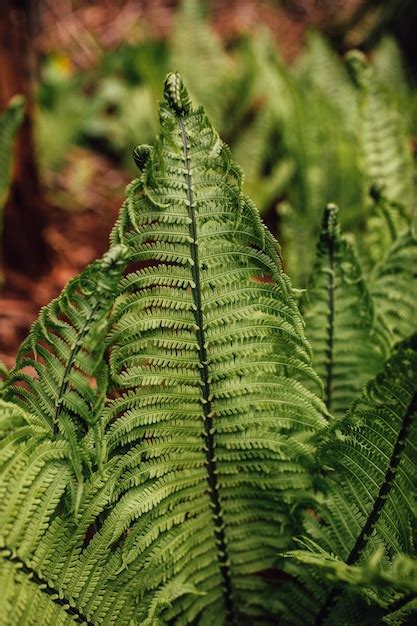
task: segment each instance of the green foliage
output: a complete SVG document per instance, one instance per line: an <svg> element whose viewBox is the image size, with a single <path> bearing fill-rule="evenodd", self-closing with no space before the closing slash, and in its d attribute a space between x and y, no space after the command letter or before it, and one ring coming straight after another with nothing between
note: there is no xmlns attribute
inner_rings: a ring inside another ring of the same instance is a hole
<svg viewBox="0 0 417 626"><path fill-rule="evenodd" d="M0 360L0 396L1 398L3 388L5 384L6 380L8 376L8 370L4 363Z"/></svg>
<svg viewBox="0 0 417 626"><path fill-rule="evenodd" d="M134 153L142 175L130 185L108 254L71 282L61 296L44 309L20 351L15 369L9 374L4 395L3 414L5 461L2 474L3 574L9 582L2 606L10 624L29 623L35 613L44 624L77 621L117 623L224 623L257 619L275 612L270 583L258 574L274 565L278 551L290 546L293 504L313 486L311 436L324 425L325 407L308 386L320 387L288 278L282 271L278 244L260 220L254 206L241 192L241 173L200 107L194 110L178 75L167 76L164 103L161 107L161 134L152 149L144 145ZM140 268L119 279L126 258Z"/></svg>
<svg viewBox="0 0 417 626"><path fill-rule="evenodd" d="M176 16L174 29L171 44L171 54L170 65L181 73L189 86L190 95L200 103L204 105L211 119L217 124L225 121L225 112L229 108L233 94L233 64L229 55L225 52L219 39L206 19L202 5L198 0L183 0ZM195 67L200 68L196 73Z"/></svg>
<svg viewBox="0 0 417 626"><path fill-rule="evenodd" d="M332 190L317 169L317 141L330 125L318 106L328 85L324 77L315 77L308 134L303 133L302 72L289 76L264 37L252 41L260 65L250 82L249 110L263 93L254 129L236 142L251 171L250 180L267 179L267 166L276 169L265 203L289 184L288 198L305 197L298 231L295 211L287 213L286 226L293 231L300 276L311 274L298 308L289 278L282 269L281 248L242 189L242 172L200 105L194 107L178 73L167 75L160 112L161 132L153 144L136 146L133 157L140 174L130 185L106 254L69 283L60 296L43 309L20 349L15 368L3 372L0 406L0 622L6 625L45 624L215 626L411 624L417 615L416 564L417 335L402 342L383 365L393 342L416 332L416 245L407 211L391 194L389 177L372 188L375 229L369 286L351 240L341 234L336 205L326 207L314 265L299 244L309 240L323 189ZM315 59L326 58L334 76L341 68L322 41L311 39ZM325 110L333 121L344 116L341 95ZM270 151L261 147L279 137ZM352 128L340 134L342 146ZM256 160L247 159L250 145Z"/></svg>
<svg viewBox="0 0 417 626"><path fill-rule="evenodd" d="M127 251L121 245L111 249L104 257L87 268L81 275L70 282L61 295L42 310L29 335L22 344L18 354L15 367L8 377L4 398L22 407L42 425L44 431L55 434L59 433L68 444L72 466L77 484L75 509L77 510L83 487L83 464L90 470L93 463L101 464L104 452L100 446L102 437L100 420L103 408L107 386L107 369L103 361L104 339L107 329L107 315L114 299ZM85 448L83 438L90 429L94 435L95 442L88 441L90 449Z"/></svg>
<svg viewBox="0 0 417 626"><path fill-rule="evenodd" d="M374 587L373 591L374 597L378 592L378 586L394 589L411 596L410 600L417 596L417 560L403 554L395 555L388 568L384 565L383 550L378 550L366 561L361 565L350 565L323 550L318 549L316 554L313 550L315 546L311 544L312 551L295 550L286 555L296 559L300 562L321 569L326 576L327 580L335 584L346 583L353 586L368 587Z"/></svg>
<svg viewBox="0 0 417 626"><path fill-rule="evenodd" d="M325 211L318 245L316 262L300 302L300 309L306 324L306 332L313 349L315 369L324 382L326 406L335 417L341 417L366 381L373 377L382 367L386 353L387 333L381 320L376 318L373 303L365 282L359 262L352 246L341 234L338 219L338 207L329 204Z"/></svg>
<svg viewBox="0 0 417 626"><path fill-rule="evenodd" d="M280 237L288 272L295 284L304 287L313 262L315 242L319 234L322 209L330 201L340 206L342 227L357 239L365 273L369 273L388 248L385 227L375 203L369 200L369 190L376 182L384 191L388 200L403 204L408 218L415 199L413 183L414 164L410 149L414 123L415 91L408 83L398 45L390 38L383 38L370 53L370 61L355 53L347 63L352 72L321 34L310 32L304 49L292 67L283 62L271 33L265 28L258 28L231 41L222 42L214 29L208 4L198 0L180 2L174 14L172 34L166 42L144 37L140 42L122 45L110 54L104 54L98 67L75 75L67 72L59 76L49 62L44 69L38 135L42 162L49 168L57 167L66 156L69 144L75 142L101 149L130 169L134 135L151 144L157 125L153 102L161 96L160 83L165 72L179 70L186 79L192 97L208 111L218 127L220 136L231 146L237 162L245 172L244 189Z"/></svg>
<svg viewBox="0 0 417 626"><path fill-rule="evenodd" d="M408 208L413 205L414 195L414 171L411 152L411 146L407 140L403 122L390 92L361 52L353 51L347 55L347 63L359 92L359 105L360 109L358 133L361 163L364 175L365 195L372 183L376 182L384 187L390 200L400 202Z"/></svg>
<svg viewBox="0 0 417 626"><path fill-rule="evenodd" d="M417 336L400 345L387 363L384 371L368 384L358 400L353 403L345 418L334 425L318 452L322 466L326 468L326 479L322 500L318 501L314 516L307 516L305 524L308 536L304 541L306 548L314 554L296 552L292 555L310 567L289 567L292 574L297 576L304 588L298 586L288 592L290 606L291 624L355 624L354 615L361 607L360 592L356 584L346 587L326 582L322 576L318 578L316 568L329 568L329 563L333 558L336 580L343 580L343 575L355 574L344 566L364 565L376 551L380 556L379 570L387 571L399 553L411 554L413 547L411 526L415 517L415 496L417 485L415 450L417 443ZM369 589L365 589L368 604L362 608L361 624L392 613L402 600L409 601L407 582L401 587L398 582L373 589L370 580Z"/></svg>
<svg viewBox="0 0 417 626"><path fill-rule="evenodd" d="M6 110L0 116L0 236L1 234L2 211L7 199L10 185L12 171L13 149L14 138L17 131L23 120L25 103L22 96L15 96L10 102Z"/></svg>
<svg viewBox="0 0 417 626"><path fill-rule="evenodd" d="M416 330L417 284L417 241L411 230L407 230L394 240L386 255L376 267L371 277L371 292L376 305L385 318L392 333L393 338L398 341L408 336Z"/></svg>
<svg viewBox="0 0 417 626"><path fill-rule="evenodd" d="M389 35L385 35L376 46L372 53L372 63L381 80L389 90L394 101L398 102L402 119L407 121L405 126L409 132L413 131L412 109L409 105L412 97L412 91L410 83L402 53L395 39Z"/></svg>

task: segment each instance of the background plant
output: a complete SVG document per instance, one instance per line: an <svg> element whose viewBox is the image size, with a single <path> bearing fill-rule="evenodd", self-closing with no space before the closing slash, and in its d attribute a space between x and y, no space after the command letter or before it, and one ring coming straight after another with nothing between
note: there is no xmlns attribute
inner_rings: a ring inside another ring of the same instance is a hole
<svg viewBox="0 0 417 626"><path fill-rule="evenodd" d="M387 35L371 52L371 64L348 61L347 66L321 34L310 33L303 53L291 67L284 63L269 32L260 28L250 35L245 35L225 48L211 26L204 5L196 0L181 5L175 17L172 34L166 42L145 41L137 46L125 45L109 58L105 56L99 69L73 75L68 67L63 73L60 58L45 65L38 130L41 159L49 159L48 167L56 167L66 155L70 141L99 146L131 167L130 155L136 135L148 143L156 131L157 121L152 103L161 96L160 85L166 72L175 67L183 74L195 101L204 105L245 173L245 189L280 236L289 273L296 284L304 286L314 254L314 243L319 233L322 207L330 201L343 207L342 224L367 249L373 246L377 228L366 218L374 209L368 193L372 182L387 183L383 160L390 162L393 149L397 155L397 182L395 168L389 175L391 189L397 189L400 178L407 189L389 192L411 211L415 204L414 165L410 140L414 131L413 114L415 97L413 87L409 84L397 44ZM378 249L370 252L372 266L380 254ZM361 237L367 223L372 233L366 238ZM55 124L65 128L63 133L51 132ZM378 137L384 116L388 128ZM303 266L298 262L302 255L306 262Z"/></svg>

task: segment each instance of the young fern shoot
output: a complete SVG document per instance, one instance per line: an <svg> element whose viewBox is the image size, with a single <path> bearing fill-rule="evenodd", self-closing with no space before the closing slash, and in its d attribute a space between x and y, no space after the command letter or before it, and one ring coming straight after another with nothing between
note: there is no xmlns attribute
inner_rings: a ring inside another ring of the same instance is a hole
<svg viewBox="0 0 417 626"><path fill-rule="evenodd" d="M338 418L343 416L347 408L364 384L382 368L388 346L389 334L382 321L375 313L373 303L365 282L360 265L353 247L341 233L338 218L338 208L334 205L328 205L324 213L321 232L317 248L315 264L300 302L300 309L306 324L306 333L313 350L315 368L323 381L325 402L329 411Z"/></svg>

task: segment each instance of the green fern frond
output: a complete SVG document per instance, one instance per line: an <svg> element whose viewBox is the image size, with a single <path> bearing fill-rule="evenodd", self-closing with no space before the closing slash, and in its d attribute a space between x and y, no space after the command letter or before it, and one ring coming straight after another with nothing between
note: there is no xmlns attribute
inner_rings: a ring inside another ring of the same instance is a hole
<svg viewBox="0 0 417 626"><path fill-rule="evenodd" d="M323 421L321 404L306 385L321 386L310 366L310 356L301 321L287 277L281 272L278 246L258 217L255 207L241 194L241 174L201 108L193 109L177 74L168 76L165 86L165 103L161 108L161 133L153 150L139 151L141 175L131 186L112 241L129 246L131 261L152 265L130 273L121 282L122 293L115 305L114 324L109 343L112 381L123 393L108 406L106 446L112 454L127 443L131 449L118 490L126 509L118 513L113 542L130 529L122 549L125 568L118 574L126 589L133 583L144 597L138 615L145 620L156 592L167 582L171 583L180 574L205 597L188 594L173 602L172 608L163 614L163 622L211 624L222 624L245 612L245 587L248 577L274 564L276 551L288 540L285 530L288 503L311 482L301 462L309 456L309 446L293 440L293 435L315 431ZM135 573L143 572L143 584L136 580ZM267 583L256 594L267 594ZM279 519L283 534L276 533ZM170 524L162 521L169 514Z"/></svg>
<svg viewBox="0 0 417 626"><path fill-rule="evenodd" d="M366 222L364 232L362 236L358 241L361 261L368 273L371 273L373 268L386 256L387 252L398 237L410 229L410 218L404 205L389 199L384 188L375 183L371 186L369 194L372 202L369 216Z"/></svg>
<svg viewBox="0 0 417 626"><path fill-rule="evenodd" d="M232 60L224 50L221 43L204 15L204 6L201 0L183 0L176 15L171 45L171 66L182 74L192 96L198 103L203 105L212 119L217 123L227 123L223 118L233 96L233 81L234 77ZM198 72L195 71L195 66L199 68Z"/></svg>
<svg viewBox="0 0 417 626"><path fill-rule="evenodd" d="M359 117L358 136L360 144L361 158L364 180L364 194L366 195L370 186L375 182L383 186L389 199L401 203L409 210L413 207L415 198L414 183L414 173L410 142L407 138L402 120L398 111L386 86L382 83L375 70L367 61L364 55L357 51L352 51L347 56L347 63L359 92Z"/></svg>
<svg viewBox="0 0 417 626"><path fill-rule="evenodd" d="M298 63L298 74L303 80L307 81L320 91L323 96L328 100L341 112L344 124L351 133L357 122L357 99L347 71L341 59L325 39L317 30L308 32L306 51Z"/></svg>
<svg viewBox="0 0 417 626"><path fill-rule="evenodd" d="M321 236L318 243L316 261L305 291L300 299L300 309L306 324L306 334L312 346L315 368L324 384L325 402L328 409L336 417L342 416L365 382L369 380L382 368L387 348L387 339L381 321L377 320L372 301L363 277L361 268L352 245L341 234L338 219L338 208L334 205L328 205L324 213Z"/></svg>
<svg viewBox="0 0 417 626"><path fill-rule="evenodd" d="M286 555L302 563L322 570L327 580L333 583L345 583L355 586L369 588L374 600L378 595L378 587L381 586L407 594L410 598L417 597L417 560L407 555L401 554L394 556L387 570L384 562L382 550L378 551L368 560L360 565L349 565L333 555L319 549L314 553L314 542L306 546L311 550L294 550Z"/></svg>
<svg viewBox="0 0 417 626"><path fill-rule="evenodd" d="M415 496L417 485L415 454L417 442L417 335L401 345L386 363L385 370L367 385L360 398L353 403L345 419L335 425L327 443L323 444L320 454L320 460L327 473L327 489L323 498L312 515L306 517L306 526L309 536L305 544L310 552L330 555L349 566L364 565L376 551L381 555L380 568L389 572L393 561L399 553L413 554L411 526L415 516ZM360 601L356 590L345 591L337 585L325 583L322 576L318 576L315 568L289 566L290 570L306 588L298 588L291 594L295 616L292 624L315 624L315 626L358 623L346 618ZM387 589L379 588L372 598L374 605L363 611L362 618L366 624L367 613L380 619L391 611L393 604L399 601L397 591L392 587Z"/></svg>
<svg viewBox="0 0 417 626"><path fill-rule="evenodd" d="M281 601L272 599L271 585L261 572L275 567L277 553L290 547L295 506L311 487L314 467L312 437L325 423L326 409L311 387L320 390L320 381L311 366L311 355L289 280L282 270L278 244L262 223L254 205L241 192L241 173L201 108L194 109L178 75L168 75L161 112L161 133L152 149L148 145L134 152L141 176L131 184L107 254L69 284L60 297L43 310L21 350L6 385L6 402L0 408L2 474L0 570L5 591L0 601L0 610L9 626L31 624L141 624L210 625L262 623L265 615L272 617ZM121 277L126 259L131 264L127 276Z"/></svg>
<svg viewBox="0 0 417 626"><path fill-rule="evenodd" d="M401 111L401 116L407 120L406 127L408 131L412 131L412 109L410 101L411 91L407 74L404 57L400 48L396 40L391 35L384 35L372 52L372 64L380 78L389 90L394 100Z"/></svg>
<svg viewBox="0 0 417 626"><path fill-rule="evenodd" d="M108 325L108 315L117 293L117 285L124 266L127 249L121 245L113 248L99 260L90 265L82 274L71 281L59 297L41 310L39 318L33 325L30 333L20 348L14 369L10 372L3 393L5 399L25 409L35 422L43 425L43 429L51 436L60 433L70 447L73 470L80 487L83 481L83 465L91 466L91 462L101 463L103 454L99 449L102 437L100 421L107 388L107 373L103 358L105 337ZM91 430L94 434L96 445L94 453L98 458L89 459L87 451L82 449L82 439Z"/></svg>
<svg viewBox="0 0 417 626"><path fill-rule="evenodd" d="M383 260L376 266L372 275L370 287L372 296L378 311L383 315L391 331L394 341L402 340L417 330L416 312L417 302L417 239L409 229L404 233L392 244Z"/></svg>
<svg viewBox="0 0 417 626"><path fill-rule="evenodd" d="M261 109L256 115L254 121L246 129L242 129L238 139L233 146L233 152L237 162L244 172L244 190L254 201L261 214L268 210L286 189L294 174L294 165L292 159L285 157L278 160L271 158L271 146L275 128L274 120L269 109ZM266 173L267 165L271 160L274 164L271 170Z"/></svg>

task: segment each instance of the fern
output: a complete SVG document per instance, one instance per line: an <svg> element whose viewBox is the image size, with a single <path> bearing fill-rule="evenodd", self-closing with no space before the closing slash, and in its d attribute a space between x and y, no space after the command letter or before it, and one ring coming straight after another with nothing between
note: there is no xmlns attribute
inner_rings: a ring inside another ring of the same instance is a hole
<svg viewBox="0 0 417 626"><path fill-rule="evenodd" d="M413 205L415 197L414 188L414 177L411 147L408 143L404 127L398 111L386 85L382 83L374 68L367 61L363 54L357 51L353 51L347 55L347 63L359 92L359 120L358 135L360 144L361 160L364 179L364 194L366 195L370 186L376 182L385 188L388 198L393 201L402 203L409 211Z"/></svg>
<svg viewBox="0 0 417 626"><path fill-rule="evenodd" d="M371 187L369 194L372 202L366 222L363 235L358 241L358 246L360 258L367 274L372 274L375 267L386 256L387 252L399 236L410 229L410 218L404 205L389 199L384 188L375 182Z"/></svg>
<svg viewBox="0 0 417 626"><path fill-rule="evenodd" d="M343 121L347 128L352 132L357 122L357 98L346 68L341 60L323 36L319 32L311 31L308 35L307 46L306 50L298 63L297 71L301 79L307 81L319 90L326 99L331 99L332 104L341 112Z"/></svg>
<svg viewBox="0 0 417 626"><path fill-rule="evenodd" d="M242 189L242 174L200 106L194 109L178 73L166 78L160 114L161 132L152 146L138 146L133 153L140 176L130 184L106 254L69 283L60 296L43 309L22 345L12 372L1 369L0 432L0 622L8 626L32 624L141 624L145 626L259 626L267 624L411 624L417 613L415 562L417 411L417 336L401 343L383 368L388 346L414 329L416 241L409 230L409 215L391 194L392 180L372 189L380 229L374 249L387 250L386 258L373 269L368 290L352 244L341 234L336 206L326 207L314 268L300 303L306 327L283 269L280 248ZM301 230L307 233L325 185L315 169L314 142L331 122L325 121L304 138L299 120L302 99L296 81L273 61L270 47L257 40L257 53L267 61L259 83L272 76L274 89L284 88L283 101L268 100L252 129L262 128L265 139L281 133L290 176L292 149L298 150L295 162L307 167L299 176L310 204L305 207ZM258 161L253 164L254 178L262 176L271 157L254 141ZM312 108L317 116L325 82ZM256 134L249 133L240 146L250 146ZM296 104L288 118L286 104Z"/></svg>
<svg viewBox="0 0 417 626"><path fill-rule="evenodd" d="M1 361L0 362L0 397L1 399L3 388L4 386L8 376L8 370L5 364Z"/></svg>
<svg viewBox="0 0 417 626"><path fill-rule="evenodd" d="M262 225L252 204L240 194L241 174L200 108L193 110L179 78L173 74L166 80L166 103L161 110L162 134L153 149L142 149L141 178L133 184L112 241L129 245L134 262L152 261L157 264L130 274L122 282L122 295L115 308L115 327L110 339L112 380L124 393L106 410L110 426L107 443L110 451L120 445L138 445L137 455L144 467L128 464L125 484L156 495L147 505L152 520L169 505L176 516L175 530L157 526L148 549L152 554L160 552L174 531L180 546L187 540L187 575L196 588L210 594L203 599L190 594L173 606L164 619L176 619L179 624L199 618L201 624L233 618L237 606L244 613L244 595L251 587L249 574L273 566L275 552L285 540L285 500L290 501L293 490L306 487L306 475L298 461L302 448L293 456L290 443L292 432L315 430L320 423L320 405L304 386L311 380L319 384L309 365L309 354L287 278L281 273L278 246ZM169 576L184 572L184 553L180 549L151 569L155 589ZM139 554L140 532L134 531L124 547L127 575L146 567L148 551ZM140 513L132 502L133 510L118 523L117 534L123 533ZM252 600L262 606L267 600L267 587L257 583ZM260 487L264 492L262 511L255 512ZM273 529L279 518L283 525L284 535L279 537ZM144 611L152 596L148 584L142 606ZM189 507L201 512L189 518ZM258 542L254 536L262 530L264 537Z"/></svg>
<svg viewBox="0 0 417 626"><path fill-rule="evenodd" d="M83 487L83 464L90 469L93 460L101 464L103 453L98 445L101 439L100 422L107 386L107 371L103 358L103 343L107 328L107 315L115 297L115 291L123 267L125 250L121 245L109 251L102 259L92 264L78 277L72 280L60 296L41 310L39 318L33 325L31 332L20 348L15 367L8 376L4 391L4 398L25 409L42 428L51 435L59 433L69 445L72 467L78 486L75 506L77 510ZM83 437L91 429L95 432L96 446L90 445L90 450L83 448Z"/></svg>
<svg viewBox="0 0 417 626"><path fill-rule="evenodd" d="M385 257L375 268L371 278L371 293L377 307L386 320L393 337L397 341L403 339L416 331L417 327L416 318L417 294L417 241L411 230L407 230L393 242Z"/></svg>
<svg viewBox="0 0 417 626"><path fill-rule="evenodd" d="M401 113L401 117L407 119L406 130L412 133L412 109L410 100L411 92L402 52L396 40L391 35L384 35L372 53L372 62L375 69L380 78L390 91L393 99L397 104Z"/></svg>
<svg viewBox="0 0 417 626"><path fill-rule="evenodd" d="M411 525L415 517L415 495L417 484L415 453L417 442L417 336L410 340L402 344L387 362L384 372L380 374L367 386L359 399L354 402L344 420L337 423L319 452L321 463L327 470L327 488L313 515L306 518L306 528L309 534L305 542L308 553L295 552L295 556L313 567L288 568L306 587L295 587L290 597L293 612L291 624L355 624L354 615L359 609L361 624L389 615L409 600L408 591L399 598L396 584L367 595L368 606L362 603L355 587L348 589L327 583L317 575L315 559L320 562L319 567L328 567L329 559L337 559L350 567L364 564L377 551L380 556L380 568L387 571L398 553L413 553Z"/></svg>
<svg viewBox="0 0 417 626"><path fill-rule="evenodd" d="M321 234L317 248L317 258L305 291L300 302L300 309L306 323L306 332L313 349L315 368L324 384L326 406L337 418L342 416L365 382L374 376L382 367L387 349L387 332L381 321L376 319L373 303L363 278L361 268L352 246L341 234L338 219L338 208L334 205L328 205L324 213Z"/></svg>
<svg viewBox="0 0 417 626"><path fill-rule="evenodd" d="M194 110L178 75L168 75L161 112L161 133L153 147L141 146L134 153L141 176L131 184L113 235L110 252L74 280L57 300L44 309L19 353L17 365L8 377L2 410L4 462L1 485L0 516L3 520L1 569L6 591L1 603L8 624L68 624L72 623L209 624L255 623L275 614L280 602L271 595L271 584L261 573L275 567L278 551L289 547L295 521L292 508L310 489L314 476L312 436L325 424L326 410L310 385L321 391L320 381L312 369L310 351L288 278L282 271L278 244L262 223L253 204L241 193L241 173L200 107ZM119 278L126 260L131 264L125 277Z"/></svg>
<svg viewBox="0 0 417 626"><path fill-rule="evenodd" d="M171 44L171 63L183 76L189 86L190 93L199 103L204 105L210 115L216 123L226 124L225 112L229 107L233 94L233 83L234 77L232 60L223 48L219 39L205 18L203 5L200 0L183 0L176 16ZM198 72L194 71L196 66L200 68Z"/></svg>
<svg viewBox="0 0 417 626"><path fill-rule="evenodd" d="M385 565L382 550L375 552L372 557L361 565L350 565L323 550L318 549L317 552L301 550L294 550L286 556L296 559L300 562L321 570L326 575L326 579L336 584L343 583L368 589L374 597L378 597L378 590L379 586L402 592L411 600L417 596L417 560L403 554L395 555L388 569ZM312 551L315 544L311 544Z"/></svg>

